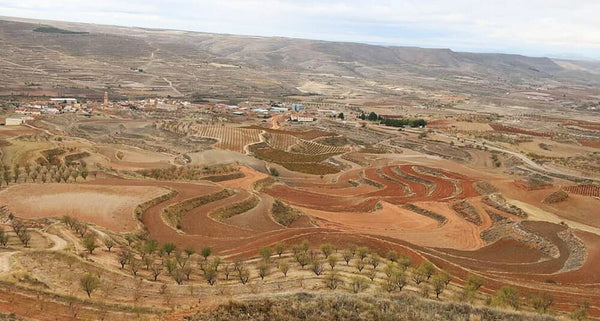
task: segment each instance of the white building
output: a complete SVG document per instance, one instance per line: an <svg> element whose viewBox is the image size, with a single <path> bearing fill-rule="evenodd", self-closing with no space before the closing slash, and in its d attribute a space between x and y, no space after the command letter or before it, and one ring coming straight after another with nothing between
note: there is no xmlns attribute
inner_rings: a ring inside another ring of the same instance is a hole
<svg viewBox="0 0 600 321"><path fill-rule="evenodd" d="M283 107L270 107L271 111L278 112L286 112L290 109Z"/></svg>
<svg viewBox="0 0 600 321"><path fill-rule="evenodd" d="M309 115L303 115L299 114L297 115L291 115L290 119L291 121L302 122L311 122L315 120L314 117L313 117Z"/></svg>
<svg viewBox="0 0 600 321"><path fill-rule="evenodd" d="M61 103L65 102L70 104L74 104L77 103L77 99L75 98L50 98L51 102L56 103Z"/></svg>

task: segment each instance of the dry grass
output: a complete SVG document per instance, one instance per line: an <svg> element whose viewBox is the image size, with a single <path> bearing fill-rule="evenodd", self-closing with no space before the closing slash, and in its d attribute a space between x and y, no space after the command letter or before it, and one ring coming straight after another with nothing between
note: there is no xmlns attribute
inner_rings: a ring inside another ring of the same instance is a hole
<svg viewBox="0 0 600 321"><path fill-rule="evenodd" d="M373 321L377 320L418 321L463 320L468 315L470 320L501 320L518 321L522 320L545 321L557 320L554 317L492 309L487 307L476 307L472 305L463 303L446 303L422 299L412 296L395 296L391 297L333 294L318 294L298 293L300 294L268 298L259 298L241 302L231 301L222 305L211 311L198 313L190 317L189 321L214 321L237 320L241 321L260 320L280 320L291 321L295 320L312 321L330 320Z"/></svg>

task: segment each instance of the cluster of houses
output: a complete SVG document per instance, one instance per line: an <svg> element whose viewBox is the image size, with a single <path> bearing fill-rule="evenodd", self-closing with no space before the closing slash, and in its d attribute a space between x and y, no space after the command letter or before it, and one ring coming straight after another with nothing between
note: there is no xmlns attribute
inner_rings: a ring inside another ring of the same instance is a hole
<svg viewBox="0 0 600 321"><path fill-rule="evenodd" d="M253 106L248 103L242 103L237 105L221 105L217 104L216 107L223 107L231 111L232 115L243 116L252 116L254 115L258 117L267 118L282 114L286 115L289 120L295 122L311 122L316 120L320 116L330 116L330 117L338 115L337 110L321 109L315 109L305 110L302 104L297 103L287 104L282 103L269 105Z"/></svg>
<svg viewBox="0 0 600 321"><path fill-rule="evenodd" d="M15 113L30 117L48 114L79 113L90 116L95 108L111 108L153 111L151 110L175 111L181 108L201 109L238 116L249 117L268 118L279 115L283 115L289 120L295 122L311 122L322 116L336 117L338 111L327 109L320 109L314 108L305 109L301 103L275 103L243 102L236 105L207 103L195 103L176 98L157 98L137 100L110 101L106 92L103 101L92 101L80 102L75 98L59 97L41 101L30 101L14 109ZM22 118L17 117L6 122L7 125L22 122Z"/></svg>
<svg viewBox="0 0 600 321"><path fill-rule="evenodd" d="M91 115L91 109L85 104L79 103L76 98L52 98L48 101L32 101L15 108L14 113L29 116L37 116L47 114L74 113L79 112L86 113Z"/></svg>

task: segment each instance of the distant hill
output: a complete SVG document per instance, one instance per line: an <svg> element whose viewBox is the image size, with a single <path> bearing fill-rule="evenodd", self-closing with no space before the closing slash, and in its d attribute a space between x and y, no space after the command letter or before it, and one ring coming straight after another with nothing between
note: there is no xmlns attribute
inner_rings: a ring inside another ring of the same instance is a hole
<svg viewBox="0 0 600 321"><path fill-rule="evenodd" d="M150 29L10 18L1 18L0 24L0 95L15 94L39 95L44 94L99 95L107 90L116 95L164 95L179 96L197 92L206 96L227 98L256 96L277 98L295 95L322 95L327 97L358 98L399 95L397 87L413 87L439 89L476 94L502 93L515 85L561 84L600 85L600 63L536 58L517 55L455 52L447 49L430 49L319 41L271 37L259 37L213 34L183 31Z"/></svg>
<svg viewBox="0 0 600 321"><path fill-rule="evenodd" d="M88 34L88 32L80 32L62 29L54 27L38 27L32 30L35 32L50 33L69 34Z"/></svg>

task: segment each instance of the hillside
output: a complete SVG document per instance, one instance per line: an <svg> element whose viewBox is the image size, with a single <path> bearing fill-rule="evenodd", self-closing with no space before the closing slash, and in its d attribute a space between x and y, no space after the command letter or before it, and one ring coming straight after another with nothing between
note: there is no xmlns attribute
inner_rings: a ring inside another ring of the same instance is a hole
<svg viewBox="0 0 600 321"><path fill-rule="evenodd" d="M464 320L495 320L518 321L522 320L545 321L557 320L552 317L514 311L499 310L483 307L475 307L469 304L451 303L445 303L420 299L414 296L398 296L390 298L378 298L371 296L355 297L357 296L322 294L318 295L303 293L294 295L264 299L255 299L245 302L237 302L233 301L222 305L210 312L199 313L186 319L191 321L244 320L250 321L259 320L305 320L309 321L326 320L395 320L399 321Z"/></svg>
<svg viewBox="0 0 600 321"><path fill-rule="evenodd" d="M215 98L270 97L274 98L297 95L320 95L345 99L368 99L384 94L389 97L402 96L398 88L420 88L446 90L458 93L481 94L503 93L513 86L528 85L591 85L600 83L600 64L593 62L554 61L548 58L535 58L516 55L464 53L443 49L379 46L354 43L342 43L284 38L225 35L182 31L119 27L75 23L40 21L11 18L4 18L0 22L0 80L3 84L0 95L86 95L93 97L108 90L112 96L127 95L149 96L160 95L182 96L195 92ZM63 30L60 32L36 32L35 30Z"/></svg>

